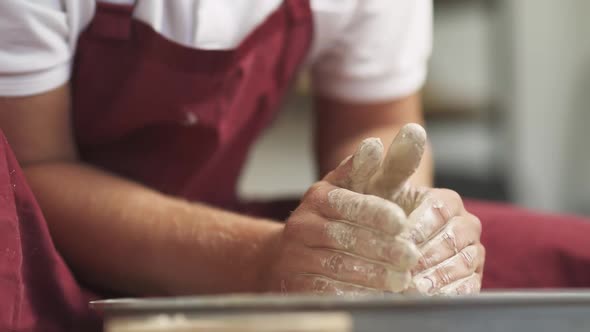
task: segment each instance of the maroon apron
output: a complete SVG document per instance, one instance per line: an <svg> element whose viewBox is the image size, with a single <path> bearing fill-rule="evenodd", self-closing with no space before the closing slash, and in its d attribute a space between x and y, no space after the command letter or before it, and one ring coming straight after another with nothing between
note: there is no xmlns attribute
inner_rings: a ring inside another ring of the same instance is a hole
<svg viewBox="0 0 590 332"><path fill-rule="evenodd" d="M101 4L90 26L80 37L72 82L75 132L83 160L109 171L145 184L166 193L235 210L242 208L235 195L237 178L251 143L272 118L280 103L281 98L306 54L311 40L312 24L308 0L285 0L284 4L233 51L209 51L187 48L166 39L144 24L132 19L130 7ZM91 296L76 280L53 245L44 218L4 137L0 132L0 331L86 331L84 324L96 329L99 325L86 305ZM491 288L531 287L590 287L590 223L579 218L539 215L505 206L468 201L467 208L482 219L484 230L482 239L487 249L487 262L483 286Z"/></svg>
<svg viewBox="0 0 590 332"><path fill-rule="evenodd" d="M99 325L97 319L89 313L87 303L90 298L90 293L82 289L77 282L52 243L46 223L14 155L11 150L4 136L0 131L0 331L94 331Z"/></svg>
<svg viewBox="0 0 590 332"><path fill-rule="evenodd" d="M203 50L186 47L167 39L142 22L132 19L132 8L105 4L100 5L94 19L79 41L73 80L73 100L75 132L82 160L166 193L234 210L238 209L236 190L238 177L253 141L269 123L279 108L281 100L306 55L311 42L313 25L309 1L287 0L234 50Z"/></svg>

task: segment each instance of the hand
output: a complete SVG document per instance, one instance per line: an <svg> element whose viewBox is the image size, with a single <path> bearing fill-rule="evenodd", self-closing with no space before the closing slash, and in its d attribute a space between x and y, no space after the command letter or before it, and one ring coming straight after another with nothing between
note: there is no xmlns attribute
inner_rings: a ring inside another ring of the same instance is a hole
<svg viewBox="0 0 590 332"><path fill-rule="evenodd" d="M412 186L408 180L418 167L426 145L426 134L423 128L415 124L410 124L403 127L392 143L386 157L380 139L371 138L363 141L349 163L349 169L343 173L347 176L329 176L327 180L335 185L360 193L375 195L395 203L409 215L407 228L401 236L410 240L418 246L420 253L420 258L414 270L411 285L403 292L431 295L469 294L479 292L485 257L485 248L480 244L481 224L478 218L466 211L459 195L451 190Z"/></svg>
<svg viewBox="0 0 590 332"><path fill-rule="evenodd" d="M415 245L411 241L399 237L408 221L401 207L389 201L375 196L360 194L334 186L325 181L320 181L312 186L304 196L300 205L288 219L284 229L277 237L274 258L271 262L265 289L271 291L345 295L379 294L385 292L399 292L407 288L411 281L411 270L417 262L419 253ZM328 177L345 177L344 172L350 168L350 160L331 172Z"/></svg>

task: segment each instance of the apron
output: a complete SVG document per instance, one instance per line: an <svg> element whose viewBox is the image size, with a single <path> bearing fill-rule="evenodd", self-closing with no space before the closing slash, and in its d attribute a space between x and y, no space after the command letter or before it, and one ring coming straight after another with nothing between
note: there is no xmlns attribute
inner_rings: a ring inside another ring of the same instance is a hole
<svg viewBox="0 0 590 332"><path fill-rule="evenodd" d="M186 47L167 39L142 22L132 19L132 7L108 4L100 4L93 21L79 40L73 79L73 121L81 158L87 162L165 193L233 210L242 210L236 196L237 181L250 148L257 137L273 118L296 73L307 54L312 38L313 25L309 1L285 0L282 5L261 24L235 50L203 50Z"/></svg>
<svg viewBox="0 0 590 332"><path fill-rule="evenodd" d="M93 22L80 37L73 77L73 114L76 137L83 160L111 172L130 178L166 193L231 209L244 209L235 196L236 181L251 143L272 118L310 44L312 25L308 0L285 0L284 4L248 37L237 49L230 51L209 51L186 48L164 38L145 25L132 19L132 7L100 4ZM74 277L53 245L45 220L6 140L0 131L0 331L96 331L100 329L99 319L88 309L87 301L98 297L85 289ZM481 219L484 230L482 240L488 252L484 288L539 287L590 287L590 222L582 218L536 214L504 205L467 201L466 207ZM289 204L282 204L286 212L291 208Z"/></svg>
<svg viewBox="0 0 590 332"><path fill-rule="evenodd" d="M132 18L133 6L98 3L94 19L79 38L72 78L73 125L81 159L105 170L136 181L165 193L234 210L243 210L236 197L236 183L248 152L254 140L271 121L310 47L313 27L311 9L307 0L286 0L234 50L213 51L189 48L168 40L147 25ZM90 295L78 284L53 245L43 216L5 140L1 135L0 167L0 331L88 331L87 322L94 328L99 327L87 305Z"/></svg>

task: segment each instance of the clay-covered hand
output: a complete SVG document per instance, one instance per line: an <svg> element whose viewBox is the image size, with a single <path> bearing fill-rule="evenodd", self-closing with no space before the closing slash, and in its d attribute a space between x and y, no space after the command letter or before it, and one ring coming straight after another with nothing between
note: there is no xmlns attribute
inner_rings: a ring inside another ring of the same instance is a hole
<svg viewBox="0 0 590 332"><path fill-rule="evenodd" d="M399 292L409 287L412 277L411 270L416 265L419 255L416 245L411 241L400 236L407 222L406 214L397 204L376 196L362 194L334 186L326 181L320 181L312 186L304 196L300 205L289 217L283 230L277 237L265 287L267 291L298 292L321 294L348 295L378 294L386 292ZM328 178L340 178L347 177L352 163L350 159L328 175Z"/></svg>
<svg viewBox="0 0 590 332"><path fill-rule="evenodd" d="M403 209L408 216L408 225L402 236L416 244L420 252L420 258L414 270L411 285L403 292L431 295L472 294L480 291L485 255L485 250L480 242L481 224L478 218L465 210L461 197L456 192L446 189L438 189L412 186L408 180L418 167L426 146L426 134L423 128L416 124L408 124L402 128L394 140L385 156L383 145L379 139L372 138L364 140L353 157L348 157L353 161L346 163L350 168L344 177L330 177L330 183L358 193L375 195L395 203Z"/></svg>

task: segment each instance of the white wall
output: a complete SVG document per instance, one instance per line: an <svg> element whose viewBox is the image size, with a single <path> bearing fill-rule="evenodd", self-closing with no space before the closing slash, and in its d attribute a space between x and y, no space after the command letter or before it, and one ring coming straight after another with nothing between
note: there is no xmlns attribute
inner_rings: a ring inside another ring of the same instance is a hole
<svg viewBox="0 0 590 332"><path fill-rule="evenodd" d="M590 147L590 131L587 127L589 122L590 68L590 23L587 18L590 13L590 2L581 0L502 0L502 13L512 33L505 41L511 58L511 72L504 77L504 83L510 88L505 90L505 103L508 107L507 117L512 139L506 149L509 153L512 189L518 202L527 206L551 211L581 211L590 205Z"/></svg>

